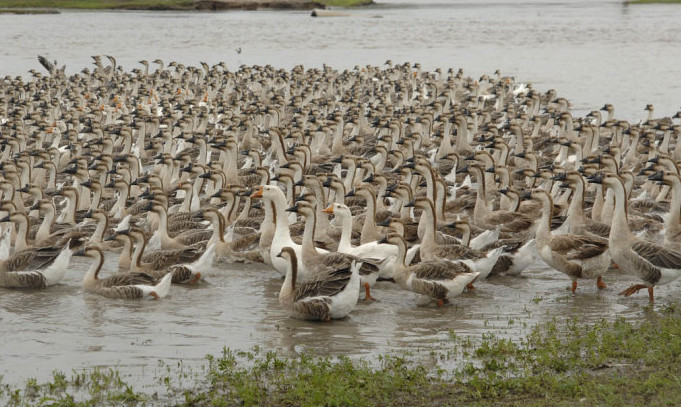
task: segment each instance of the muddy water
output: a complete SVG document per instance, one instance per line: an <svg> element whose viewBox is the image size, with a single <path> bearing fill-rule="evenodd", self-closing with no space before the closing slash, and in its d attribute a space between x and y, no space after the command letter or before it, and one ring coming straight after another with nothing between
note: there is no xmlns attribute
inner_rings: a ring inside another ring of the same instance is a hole
<svg viewBox="0 0 681 407"><path fill-rule="evenodd" d="M281 67L330 65L340 68L382 63L386 60L421 62L426 69L460 67L473 77L499 69L505 74L513 75L543 91L553 87L573 102L576 116L613 102L618 118L640 120L646 103L655 103L657 115L672 115L681 105L681 56L679 52L681 7L666 5L627 7L617 1L527 2L501 0L492 2L454 1L426 2L381 1L382 5L355 11L356 18L311 19L306 12L161 13L151 12L65 12L59 15L14 16L0 15L0 75L28 75L28 69L42 69L34 59L39 53L66 65L69 74L91 65L90 55L114 54L124 69L140 68L139 60L161 58L194 65L226 61L232 70L242 64L270 64ZM0 290L0 370L5 382L20 383L30 376L48 380L52 371L116 365L135 382L155 386L152 376L166 365L186 364L199 366L207 353L218 354L223 347L246 350L256 345L290 354L306 350L372 358L381 353L406 349L442 349L448 345L449 332L476 338L487 332L519 339L534 325L554 318L577 317L584 321L621 316L641 318L648 298L643 294L625 300L615 294L630 284L631 278L615 275L606 278L611 288L599 293L593 283L581 285L577 296L570 295L567 278L537 262L519 278L498 278L477 284L477 292L464 294L449 307L418 306L416 296L380 281L375 288L376 303L361 302L348 319L322 325L290 319L280 310L276 297L281 279L272 271L262 266L220 266L211 271L206 283L196 287L174 287L164 301L134 302L110 300L82 292L79 285L87 266L78 258L63 284L40 292ZM676 299L679 283L657 289L658 305ZM114 269L110 258L106 267Z"/></svg>
<svg viewBox="0 0 681 407"><path fill-rule="evenodd" d="M415 351L444 350L451 346L449 334L478 339L485 333L516 339L523 338L533 325L556 318L577 317L584 322L619 316L642 318L648 295L642 294L626 300L615 295L631 282L631 278L614 274L607 277L608 289L598 293L594 282L585 282L574 297L569 292L569 279L537 261L520 278L500 277L478 283L476 292L465 293L450 305L439 309L433 304L419 305L419 298L389 282L378 282L372 294L379 300L373 303L362 301L348 318L330 323L315 323L291 319L280 309L277 299L281 279L276 272L264 266L219 266L207 271L210 275L204 283L191 287L173 286L169 296L160 301L133 301L113 300L82 292L79 283L88 265L77 257L69 274L62 284L47 290L34 292L0 289L0 370L5 382L18 384L30 376L48 380L53 370L68 372L100 366L117 366L127 379L152 389L159 385L153 377L164 373L163 367L181 365L199 369L206 354L219 354L222 347L247 351L256 345L290 355L304 351L375 359L378 354L404 350ZM676 299L679 283L657 289L658 305ZM114 269L114 258L108 258L104 270Z"/></svg>

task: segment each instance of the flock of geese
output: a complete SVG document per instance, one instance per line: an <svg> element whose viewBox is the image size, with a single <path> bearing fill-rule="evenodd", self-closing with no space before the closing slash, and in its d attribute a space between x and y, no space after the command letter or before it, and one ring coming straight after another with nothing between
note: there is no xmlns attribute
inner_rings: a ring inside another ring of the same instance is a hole
<svg viewBox="0 0 681 407"><path fill-rule="evenodd" d="M0 259L1 287L40 289L59 283L74 256L83 256L92 262L82 281L83 289L106 297L132 299L165 297L173 284L192 284L204 278L214 262L263 262L284 276L278 301L294 317L326 321L348 315L355 307L361 294L374 301L371 289L377 280L389 280L442 306L491 275L517 276L538 257L571 280L573 294L581 280L594 279L599 290L607 287L602 277L613 268L637 281L620 294L628 296L645 288L654 301L654 287L681 277L681 127L671 118L656 118L649 104L647 119L636 124L615 118L612 104L579 119L572 116L569 102L552 90L542 93L497 72L474 79L454 70L422 71L420 64L386 62L384 67L367 66L346 70L243 66L231 72L224 63L196 67L158 60L126 73L112 57L93 56L94 67L70 76L43 57L38 57L47 74L32 70L30 80L7 77L0 81ZM118 257L118 269L101 273L106 251Z"/></svg>

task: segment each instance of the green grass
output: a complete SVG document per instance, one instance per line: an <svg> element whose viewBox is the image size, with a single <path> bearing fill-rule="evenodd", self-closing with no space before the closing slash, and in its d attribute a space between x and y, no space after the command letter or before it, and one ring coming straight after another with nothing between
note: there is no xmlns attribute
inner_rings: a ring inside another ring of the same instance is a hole
<svg viewBox="0 0 681 407"><path fill-rule="evenodd" d="M553 321L536 327L523 340L515 341L488 334L481 338L459 337L452 332L445 347L430 351L427 360L440 360L436 366L419 364L420 352L381 356L376 363L342 357L319 356L304 354L289 359L256 347L247 353L224 349L219 357L208 356L205 366L198 371L188 372L181 367L170 367L156 379L159 387L150 395L126 382L115 369L99 369L67 375L57 371L50 382L38 383L32 379L18 387L0 384L0 404L17 406L32 405L82 406L123 404L128 405L231 406L284 405L289 406L458 405L564 406L585 405L613 406L626 405L676 405L681 388L681 315L673 304L658 312L645 308L645 321L635 323L622 319L586 325L574 319Z"/></svg>

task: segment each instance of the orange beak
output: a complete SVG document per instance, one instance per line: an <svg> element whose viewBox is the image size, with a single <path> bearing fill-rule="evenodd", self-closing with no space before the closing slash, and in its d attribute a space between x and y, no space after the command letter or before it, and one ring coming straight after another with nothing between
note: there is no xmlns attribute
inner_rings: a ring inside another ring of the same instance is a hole
<svg viewBox="0 0 681 407"><path fill-rule="evenodd" d="M328 205L322 212L329 214L333 214L334 213L333 206L334 205Z"/></svg>
<svg viewBox="0 0 681 407"><path fill-rule="evenodd" d="M263 192L264 188L261 186L257 191L250 195L252 196L249 197L254 198L262 198L263 196Z"/></svg>

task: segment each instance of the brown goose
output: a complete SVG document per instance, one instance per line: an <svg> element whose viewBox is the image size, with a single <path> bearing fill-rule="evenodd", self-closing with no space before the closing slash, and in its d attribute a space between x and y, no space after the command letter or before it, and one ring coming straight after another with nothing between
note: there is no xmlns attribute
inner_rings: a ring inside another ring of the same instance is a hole
<svg viewBox="0 0 681 407"><path fill-rule="evenodd" d="M59 250L54 248L30 249L15 253L5 260L0 261L0 287L40 289L56 284L64 277L69 265L72 251L68 244Z"/></svg>
<svg viewBox="0 0 681 407"><path fill-rule="evenodd" d="M295 249L285 246L277 256L286 262L287 268L285 279L279 294L279 301L282 307L292 316L296 318L325 321L333 319L343 318L355 308L359 295L360 282L359 273L360 262L352 262L348 268L337 269L318 275L318 278L302 284L298 282L298 262Z"/></svg>
<svg viewBox="0 0 681 407"><path fill-rule="evenodd" d="M459 262L455 263L443 260L423 261L411 266L405 264L407 249L406 243L400 235L391 233L379 241L379 243L388 243L398 246L398 253L393 278L402 288L427 296L437 302L439 308L463 292L464 288L474 282L479 273L472 271L466 264Z"/></svg>
<svg viewBox="0 0 681 407"><path fill-rule="evenodd" d="M609 238L610 252L613 260L621 269L634 275L640 279L643 283L633 285L619 294L629 296L647 287L650 302L654 302L654 286L662 284L667 284L681 277L681 252L673 250L652 242L635 237L630 231L627 219L627 196L623 181L619 176L610 173L602 174L598 173L588 178L588 182L601 184L613 191L615 196L615 210Z"/></svg>
<svg viewBox="0 0 681 407"><path fill-rule="evenodd" d="M118 273L106 278L99 279L99 276L104 260L103 254L99 248L94 246L88 246L74 253L74 255L87 257L93 260L92 265L83 278L82 286L85 291L92 292L109 298L122 299L135 299L152 298L159 299L165 297L169 290L171 284L172 274L167 274L162 279L157 280L145 273Z"/></svg>

